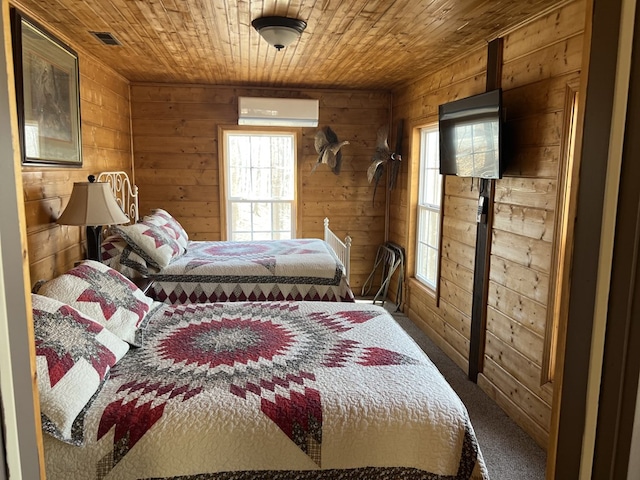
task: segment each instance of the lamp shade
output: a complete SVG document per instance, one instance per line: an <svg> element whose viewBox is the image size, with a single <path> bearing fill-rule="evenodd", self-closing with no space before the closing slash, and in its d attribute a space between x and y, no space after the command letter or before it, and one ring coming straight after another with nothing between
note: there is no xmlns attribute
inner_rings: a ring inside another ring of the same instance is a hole
<svg viewBox="0 0 640 480"><path fill-rule="evenodd" d="M287 46L299 38L307 25L304 21L294 18L273 16L258 18L252 21L252 25L267 42L278 50Z"/></svg>
<svg viewBox="0 0 640 480"><path fill-rule="evenodd" d="M105 182L75 182L68 204L64 211L57 221L58 224L69 225L75 225L98 226L106 225L121 224L129 222L129 218L125 215L114 197L109 184Z"/></svg>

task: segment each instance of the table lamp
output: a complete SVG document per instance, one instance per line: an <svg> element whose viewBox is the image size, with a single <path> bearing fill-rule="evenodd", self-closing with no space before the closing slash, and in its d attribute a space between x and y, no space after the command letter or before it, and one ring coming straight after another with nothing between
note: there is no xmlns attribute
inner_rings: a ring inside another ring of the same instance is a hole
<svg viewBox="0 0 640 480"><path fill-rule="evenodd" d="M86 226L87 258L93 260L102 261L101 247L103 226L117 224L129 223L129 219L123 212L112 193L110 184L105 182L95 182L95 176L90 175L87 182L75 182L67 206L57 221L57 224Z"/></svg>

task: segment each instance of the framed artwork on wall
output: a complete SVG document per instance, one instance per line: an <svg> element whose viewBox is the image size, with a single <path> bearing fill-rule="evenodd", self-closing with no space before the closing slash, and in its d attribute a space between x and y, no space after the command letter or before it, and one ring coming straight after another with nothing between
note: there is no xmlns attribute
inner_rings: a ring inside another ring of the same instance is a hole
<svg viewBox="0 0 640 480"><path fill-rule="evenodd" d="M76 52L29 19L21 15L16 9L11 9L11 23L18 120L23 165L82 166L79 82L78 58Z"/></svg>

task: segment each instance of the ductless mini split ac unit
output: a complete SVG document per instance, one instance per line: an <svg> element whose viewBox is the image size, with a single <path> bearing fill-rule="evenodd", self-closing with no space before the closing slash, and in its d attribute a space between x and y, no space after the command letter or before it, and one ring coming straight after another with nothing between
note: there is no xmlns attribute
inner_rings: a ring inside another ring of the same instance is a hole
<svg viewBox="0 0 640 480"><path fill-rule="evenodd" d="M308 127L318 127L319 100L315 99L301 99L281 98L259 97L238 97L238 104L239 114L238 121L238 125L277 126Z"/></svg>

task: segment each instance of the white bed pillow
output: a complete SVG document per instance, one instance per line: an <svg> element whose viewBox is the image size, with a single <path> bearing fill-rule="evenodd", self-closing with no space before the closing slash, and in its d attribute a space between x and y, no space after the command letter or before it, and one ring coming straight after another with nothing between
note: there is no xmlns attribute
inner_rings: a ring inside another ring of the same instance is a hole
<svg viewBox="0 0 640 480"><path fill-rule="evenodd" d="M147 221L169 230L180 245L181 247L186 249L188 244L189 238L187 233L180 223L170 214L165 210L159 208L152 210L151 215L143 217L143 221Z"/></svg>
<svg viewBox="0 0 640 480"><path fill-rule="evenodd" d="M121 273L126 277L130 279L135 279L149 276L151 274L159 272L159 269L148 264L144 258L134 251L124 238L117 234L114 234L107 237L102 243L101 249L102 255L102 262Z"/></svg>
<svg viewBox="0 0 640 480"><path fill-rule="evenodd" d="M64 274L45 283L38 289L37 293L55 299L71 306L98 322L121 339L135 346L141 346L143 342L143 329L147 315L153 303L153 299L147 296L132 282L117 271L102 263L90 260L86 260Z"/></svg>
<svg viewBox="0 0 640 480"><path fill-rule="evenodd" d="M165 267L175 258L184 254L185 250L178 242L173 231L146 220L132 225L122 226L114 226L112 230L113 232L122 236L132 248L137 253L147 261L151 265L157 268L161 269Z"/></svg>
<svg viewBox="0 0 640 480"><path fill-rule="evenodd" d="M82 420L76 421L92 398L99 390L113 365L123 357L130 346L97 322L70 306L49 297L32 294L32 301L36 355L36 364L41 413L44 429L53 436L68 443L79 445L83 443Z"/></svg>

